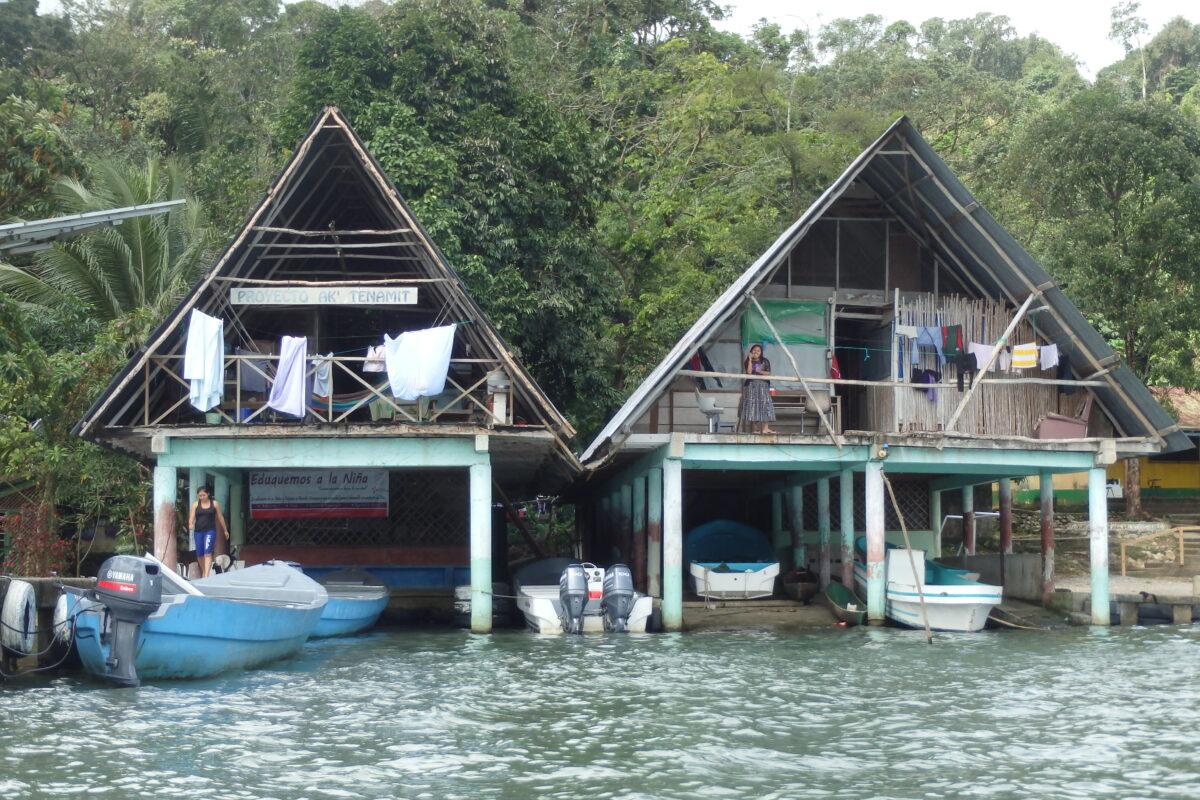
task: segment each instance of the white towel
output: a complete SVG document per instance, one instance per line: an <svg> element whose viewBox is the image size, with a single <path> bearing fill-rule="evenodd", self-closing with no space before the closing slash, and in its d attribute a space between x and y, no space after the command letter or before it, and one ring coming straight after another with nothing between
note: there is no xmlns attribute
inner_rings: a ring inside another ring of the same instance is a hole
<svg viewBox="0 0 1200 800"><path fill-rule="evenodd" d="M397 399L410 402L422 397L436 396L444 391L453 344L455 325L404 332L394 339L385 334L384 338L386 354L387 372L392 393Z"/></svg>
<svg viewBox="0 0 1200 800"><path fill-rule="evenodd" d="M366 359L363 365L363 372L382 372L386 371L385 358L386 353L384 344L367 348Z"/></svg>
<svg viewBox="0 0 1200 800"><path fill-rule="evenodd" d="M1059 360L1059 350L1057 344L1048 344L1040 347L1039 358L1039 368L1045 370L1052 369L1058 366Z"/></svg>
<svg viewBox="0 0 1200 800"><path fill-rule="evenodd" d="M313 375L312 394L321 397L329 397L331 393L331 366L332 362L330 360L334 354L330 352L320 359L312 359L311 364L315 369Z"/></svg>
<svg viewBox="0 0 1200 800"><path fill-rule="evenodd" d="M189 382L189 401L198 411L207 412L221 402L224 385L224 353L223 324L221 320L207 315L197 309L193 309L189 321L183 368L183 378Z"/></svg>
<svg viewBox="0 0 1200 800"><path fill-rule="evenodd" d="M307 360L307 337L297 337L285 336L281 339L279 363L267 402L269 407L280 412L299 417L304 417L306 410L306 385L305 376Z"/></svg>

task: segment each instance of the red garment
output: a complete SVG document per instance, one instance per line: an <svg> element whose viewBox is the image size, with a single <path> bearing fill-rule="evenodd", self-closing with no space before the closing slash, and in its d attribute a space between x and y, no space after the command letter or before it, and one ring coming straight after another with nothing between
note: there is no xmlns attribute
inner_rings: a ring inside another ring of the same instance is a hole
<svg viewBox="0 0 1200 800"><path fill-rule="evenodd" d="M830 378L835 379L841 379L842 375L836 354L831 354L830 371Z"/></svg>

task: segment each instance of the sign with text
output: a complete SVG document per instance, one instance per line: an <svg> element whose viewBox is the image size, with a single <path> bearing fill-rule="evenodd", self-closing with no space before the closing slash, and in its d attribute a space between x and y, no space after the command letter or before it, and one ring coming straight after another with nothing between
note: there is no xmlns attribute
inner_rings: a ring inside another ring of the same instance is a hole
<svg viewBox="0 0 1200 800"><path fill-rule="evenodd" d="M279 470L250 472L250 519L296 518L388 517L388 470L325 469L321 470Z"/></svg>
<svg viewBox="0 0 1200 800"><path fill-rule="evenodd" d="M418 287L337 286L333 287L303 287L273 286L269 287L236 287L230 289L230 304L235 305L412 305L418 302Z"/></svg>

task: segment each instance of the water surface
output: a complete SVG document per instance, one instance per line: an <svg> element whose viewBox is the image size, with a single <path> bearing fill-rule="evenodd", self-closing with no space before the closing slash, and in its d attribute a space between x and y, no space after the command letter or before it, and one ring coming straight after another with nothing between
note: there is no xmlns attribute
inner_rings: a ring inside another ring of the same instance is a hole
<svg viewBox="0 0 1200 800"><path fill-rule="evenodd" d="M79 676L0 684L0 798L218 798L234 800L561 798L875 799L976 798L1197 799L1200 795L1200 625L1126 629L1075 628L1056 632L1012 631L937 635L931 647L920 632L886 628L785 634L752 631L583 637L398 631L310 644L300 656L270 667L199 682L163 682L132 689L110 689Z"/></svg>

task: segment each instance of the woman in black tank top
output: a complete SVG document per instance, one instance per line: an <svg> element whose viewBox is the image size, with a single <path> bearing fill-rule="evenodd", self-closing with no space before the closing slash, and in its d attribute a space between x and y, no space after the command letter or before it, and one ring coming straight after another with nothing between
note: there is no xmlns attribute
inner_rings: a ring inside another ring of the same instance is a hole
<svg viewBox="0 0 1200 800"><path fill-rule="evenodd" d="M217 535L222 535L228 541L228 532L219 503L212 496L212 488L204 485L197 492L198 499L192 504L189 516L188 528L193 532L197 560L200 570L200 577L207 577L211 568Z"/></svg>

